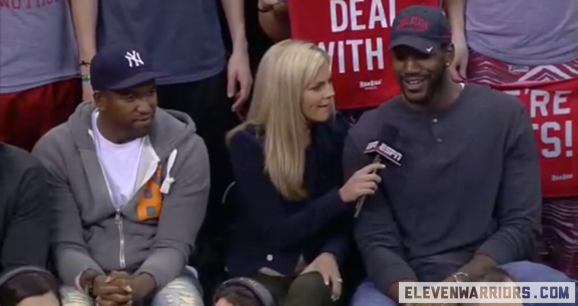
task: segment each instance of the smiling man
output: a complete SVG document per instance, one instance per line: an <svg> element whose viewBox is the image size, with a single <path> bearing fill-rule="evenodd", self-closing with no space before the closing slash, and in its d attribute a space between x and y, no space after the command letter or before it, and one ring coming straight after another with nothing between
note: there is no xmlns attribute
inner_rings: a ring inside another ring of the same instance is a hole
<svg viewBox="0 0 578 306"><path fill-rule="evenodd" d="M381 172L382 182L377 193L367 200L355 225L355 238L365 262L369 279L359 287L353 299L353 306L396 305L398 301L398 289L400 281L464 281L490 267L500 266L521 282L544 281L570 281L565 275L548 267L527 261L534 252L534 240L539 227L541 199L538 153L529 116L521 103L513 97L486 87L454 83L450 80L447 70L453 59L450 28L441 11L430 6L413 6L399 12L392 27L391 42L394 69L403 93L362 116L361 120L351 129L344 150L345 178L372 161L363 152L367 143L374 141L385 123L397 127L400 131L398 139L388 145L402 153L401 165L390 164Z"/></svg>
<svg viewBox="0 0 578 306"><path fill-rule="evenodd" d="M158 109L155 80L160 75L152 70L148 57L140 47L118 44L103 47L92 60L91 71L94 100L81 104L67 122L52 130L39 141L34 151L49 171L49 185L56 218L54 241L55 257L59 276L67 287L63 294L63 305L114 305L129 305L143 302L147 305L169 305L172 301L187 297L183 305L201 305L200 293L196 285L196 273L186 265L205 214L209 190L209 160L204 142L195 132L195 126L189 116L181 112Z"/></svg>

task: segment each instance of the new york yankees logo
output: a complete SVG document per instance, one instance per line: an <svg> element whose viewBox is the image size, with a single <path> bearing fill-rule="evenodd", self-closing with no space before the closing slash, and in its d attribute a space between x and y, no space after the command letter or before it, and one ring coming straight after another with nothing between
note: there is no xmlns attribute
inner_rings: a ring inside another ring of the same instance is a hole
<svg viewBox="0 0 578 306"><path fill-rule="evenodd" d="M144 65L144 61L142 61L142 60L139 53L133 50L132 52L127 52L125 56L129 63L129 67L133 67L133 66L137 67L141 65Z"/></svg>

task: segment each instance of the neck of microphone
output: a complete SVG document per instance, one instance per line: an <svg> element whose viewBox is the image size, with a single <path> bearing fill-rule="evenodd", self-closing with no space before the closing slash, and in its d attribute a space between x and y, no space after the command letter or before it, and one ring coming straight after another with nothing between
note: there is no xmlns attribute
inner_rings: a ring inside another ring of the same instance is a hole
<svg viewBox="0 0 578 306"><path fill-rule="evenodd" d="M354 218L358 218L358 217L360 213L367 196L365 195L358 199L358 200L356 204L356 208L354 216ZM376 153L373 160L373 163L380 163L382 159L380 154L378 153ZM378 170L374 170L371 174L375 174L377 171Z"/></svg>

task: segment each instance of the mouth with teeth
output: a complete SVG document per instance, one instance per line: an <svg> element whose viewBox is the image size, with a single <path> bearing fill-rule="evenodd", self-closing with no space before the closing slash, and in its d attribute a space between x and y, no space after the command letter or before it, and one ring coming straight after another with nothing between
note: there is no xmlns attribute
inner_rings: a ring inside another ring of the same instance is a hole
<svg viewBox="0 0 578 306"><path fill-rule="evenodd" d="M425 78L410 77L412 78L405 78L404 81L405 88L410 91L420 91L423 87L424 84L426 80Z"/></svg>

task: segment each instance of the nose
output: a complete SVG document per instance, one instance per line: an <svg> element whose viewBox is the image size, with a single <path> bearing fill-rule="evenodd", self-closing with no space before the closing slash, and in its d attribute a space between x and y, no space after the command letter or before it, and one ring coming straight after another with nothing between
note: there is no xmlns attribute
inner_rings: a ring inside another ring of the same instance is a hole
<svg viewBox="0 0 578 306"><path fill-rule="evenodd" d="M324 98L327 99L333 98L335 95L334 87L333 87L332 83L329 82L326 87L325 92Z"/></svg>
<svg viewBox="0 0 578 306"><path fill-rule="evenodd" d="M147 114L152 112L152 104L150 100L146 97L142 97L138 100L137 105L137 111L140 113Z"/></svg>
<svg viewBox="0 0 578 306"><path fill-rule="evenodd" d="M404 65L404 72L410 74L419 72L420 68L420 66L417 60L413 57L409 57L405 60Z"/></svg>

